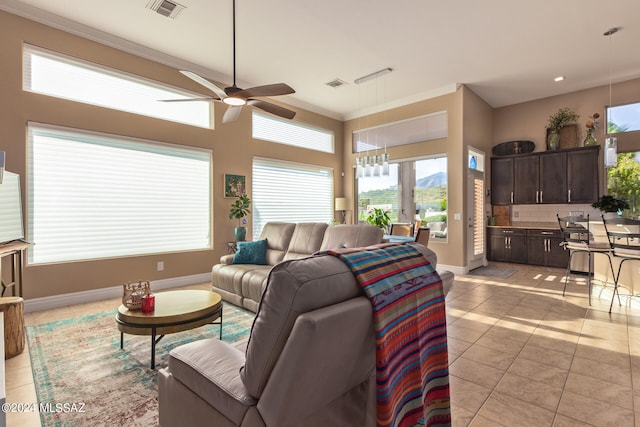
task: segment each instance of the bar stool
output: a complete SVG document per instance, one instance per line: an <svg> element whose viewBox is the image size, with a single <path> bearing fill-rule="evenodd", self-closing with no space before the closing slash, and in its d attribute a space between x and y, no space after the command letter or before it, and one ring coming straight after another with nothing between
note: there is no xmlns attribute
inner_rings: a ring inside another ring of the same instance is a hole
<svg viewBox="0 0 640 427"><path fill-rule="evenodd" d="M568 262L563 293L564 297L571 268L571 260L573 255L580 252L588 254L588 268L587 279L588 285L589 305L591 305L592 283L593 270L592 269L592 255L600 253L607 256L613 277L615 278L611 257L611 246L606 242L597 242L591 239L591 234L588 229L589 221L589 216L570 216L560 217L557 213L557 217L563 240L562 244L566 250L570 250L569 262ZM586 227L581 224L586 222Z"/></svg>
<svg viewBox="0 0 640 427"><path fill-rule="evenodd" d="M618 288L618 284L623 264L627 261L640 260L640 220L636 220L618 217L614 218L605 218L603 214L602 218L613 255L620 259L617 275L614 275L615 285L609 312L611 313L614 298L617 292L620 306L620 298Z"/></svg>

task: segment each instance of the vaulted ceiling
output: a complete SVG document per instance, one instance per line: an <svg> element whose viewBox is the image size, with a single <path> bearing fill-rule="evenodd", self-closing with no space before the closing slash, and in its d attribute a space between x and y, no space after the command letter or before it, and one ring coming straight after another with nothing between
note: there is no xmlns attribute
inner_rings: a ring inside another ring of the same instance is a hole
<svg viewBox="0 0 640 427"><path fill-rule="evenodd" d="M495 108L593 87L640 77L640 59L637 42L640 38L640 2L636 0L564 0L560 1L466 0L443 1L429 0L268 0L237 0L237 62L238 86L245 87L280 82L289 83L297 92L277 100L339 119L352 118L366 112L416 101L455 90L457 84L465 84ZM178 0L185 7L173 20L146 8L148 0L1 0L0 8L60 28L200 74L226 85L232 81L232 0ZM362 85L354 84L355 79L387 67L394 69L391 73ZM335 88L325 84L338 78L348 84ZM617 34L607 37L602 34L612 27L622 27ZM554 82L554 76L566 76L563 82Z"/></svg>

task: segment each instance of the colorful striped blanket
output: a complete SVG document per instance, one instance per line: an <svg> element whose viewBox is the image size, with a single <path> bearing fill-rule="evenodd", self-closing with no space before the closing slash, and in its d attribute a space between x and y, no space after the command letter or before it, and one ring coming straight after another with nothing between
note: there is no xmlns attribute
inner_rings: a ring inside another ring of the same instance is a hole
<svg viewBox="0 0 640 427"><path fill-rule="evenodd" d="M349 248L330 250L322 252L337 257L347 264L373 305L376 338L377 384L377 426L447 426L451 424L449 397L448 362L445 303L441 278L428 260L416 249L410 245L390 243L363 248Z"/></svg>

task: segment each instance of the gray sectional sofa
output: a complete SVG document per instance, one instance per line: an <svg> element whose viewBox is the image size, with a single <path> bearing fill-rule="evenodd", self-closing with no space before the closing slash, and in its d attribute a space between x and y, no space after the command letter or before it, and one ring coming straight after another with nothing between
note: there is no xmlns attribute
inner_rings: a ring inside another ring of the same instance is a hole
<svg viewBox="0 0 640 427"><path fill-rule="evenodd" d="M258 240L267 239L266 264L262 265L254 264L233 264L234 254L222 256L219 264L214 265L212 269L212 290L220 294L224 300L256 312L265 289L269 273L274 266L283 261L305 258L320 250L343 247L362 247L381 243L383 238L383 231L376 227L368 225L350 225L346 224L330 225L323 223L292 223L270 222L265 225Z"/></svg>

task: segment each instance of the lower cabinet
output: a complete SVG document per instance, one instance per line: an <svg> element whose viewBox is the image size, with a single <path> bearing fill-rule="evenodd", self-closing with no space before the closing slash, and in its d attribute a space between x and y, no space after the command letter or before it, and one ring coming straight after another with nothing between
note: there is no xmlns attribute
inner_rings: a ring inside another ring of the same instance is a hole
<svg viewBox="0 0 640 427"><path fill-rule="evenodd" d="M488 249L489 247L488 256L489 260L497 261L519 263L527 263L527 254L526 229L510 228L489 228L488 234L489 240Z"/></svg>
<svg viewBox="0 0 640 427"><path fill-rule="evenodd" d="M527 263L533 265L540 265L552 267L557 267L566 268L569 258L569 251L565 251L560 245L563 240L559 230L547 230L527 229L527 250L528 258Z"/></svg>
<svg viewBox="0 0 640 427"><path fill-rule="evenodd" d="M561 245L562 237L559 230L526 229L522 228L489 227L487 232L488 242L488 259L494 261L507 262L555 267L566 268L569 257L569 251L565 251Z"/></svg>

